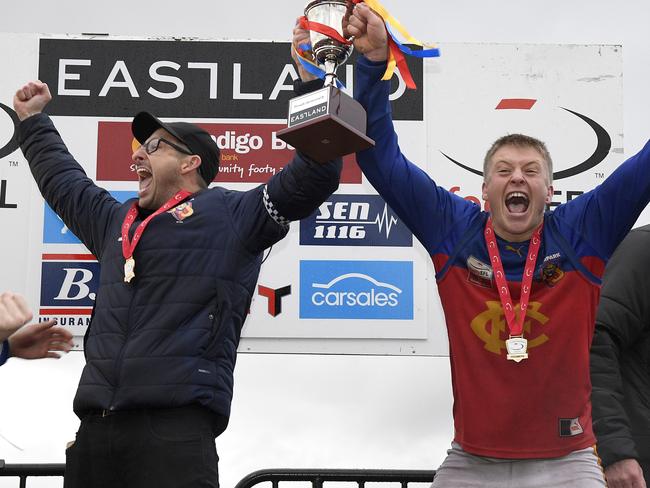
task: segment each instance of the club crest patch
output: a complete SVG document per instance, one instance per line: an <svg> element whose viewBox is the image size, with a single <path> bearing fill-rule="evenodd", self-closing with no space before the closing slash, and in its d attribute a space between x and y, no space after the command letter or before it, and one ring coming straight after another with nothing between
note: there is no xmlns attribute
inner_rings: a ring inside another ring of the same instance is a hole
<svg viewBox="0 0 650 488"><path fill-rule="evenodd" d="M194 214L194 210L192 205L192 201L184 202L170 210L168 212L176 219L177 223L180 223L187 218Z"/></svg>
<svg viewBox="0 0 650 488"><path fill-rule="evenodd" d="M493 271L491 267L474 257L470 255L467 260L468 277L468 281L482 287L488 288L492 288L492 283Z"/></svg>
<svg viewBox="0 0 650 488"><path fill-rule="evenodd" d="M547 286L552 287L556 285L564 276L564 271L560 268L559 263L559 257L556 257L550 260L545 260L541 267L540 274L540 278Z"/></svg>

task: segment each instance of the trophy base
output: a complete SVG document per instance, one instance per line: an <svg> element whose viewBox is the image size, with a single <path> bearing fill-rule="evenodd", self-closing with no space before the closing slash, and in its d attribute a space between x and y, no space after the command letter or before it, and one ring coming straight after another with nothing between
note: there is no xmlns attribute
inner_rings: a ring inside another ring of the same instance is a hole
<svg viewBox="0 0 650 488"><path fill-rule="evenodd" d="M277 136L317 162L323 163L344 155L367 149L375 145L374 141L365 134L366 124L366 113L359 103L334 86L327 86L317 91L292 99L289 108L288 127L278 132Z"/></svg>

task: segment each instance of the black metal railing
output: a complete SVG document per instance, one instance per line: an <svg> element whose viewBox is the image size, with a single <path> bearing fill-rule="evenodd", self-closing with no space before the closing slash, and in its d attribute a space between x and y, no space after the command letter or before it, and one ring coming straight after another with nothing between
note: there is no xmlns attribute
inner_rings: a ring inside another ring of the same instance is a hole
<svg viewBox="0 0 650 488"><path fill-rule="evenodd" d="M254 472L248 475L237 484L234 488L250 488L265 482L271 482L273 488L278 488L280 481L285 487L287 482L311 482L312 488L322 488L325 481L329 485L333 482L357 483L358 488L364 488L365 483L400 483L402 488L407 488L410 483L432 483L435 474L434 470L395 470L373 469L360 470L346 469L268 469Z"/></svg>
<svg viewBox="0 0 650 488"><path fill-rule="evenodd" d="M64 474L65 464L5 464L5 460L0 460L0 477L19 477L19 488L26 488L26 482L28 477L63 477Z"/></svg>
<svg viewBox="0 0 650 488"><path fill-rule="evenodd" d="M364 488L366 483L400 483L401 488L408 488L410 483L432 483L435 474L434 470L417 470L351 469L268 469L254 472L248 475L238 482L235 488L251 488L262 483L271 482L273 488L278 488L281 481L283 483L283 487L292 482L309 482L313 488L323 488L323 483L357 483L358 488ZM19 477L19 488L26 488L27 477L63 477L65 464L5 464L4 460L0 460L0 477Z"/></svg>

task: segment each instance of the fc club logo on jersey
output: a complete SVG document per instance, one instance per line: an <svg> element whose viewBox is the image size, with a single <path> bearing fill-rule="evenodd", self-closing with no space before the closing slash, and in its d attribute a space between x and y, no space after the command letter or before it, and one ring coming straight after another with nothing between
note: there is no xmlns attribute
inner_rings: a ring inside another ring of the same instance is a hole
<svg viewBox="0 0 650 488"><path fill-rule="evenodd" d="M355 246L391 246L408 247L412 246L412 234L398 218L382 198L377 195L333 195L322 204L316 212L300 222L300 245Z"/></svg>
<svg viewBox="0 0 650 488"><path fill-rule="evenodd" d="M413 319L413 263L401 261L300 261L300 318L361 319Z"/></svg>
<svg viewBox="0 0 650 488"><path fill-rule="evenodd" d="M476 316L471 322L471 329L480 340L484 342L486 351L501 355L501 351L506 349L505 340L508 336L506 329L506 325L502 306L499 301L486 301L487 309ZM539 302L530 302L528 307L524 324L524 328L525 336L528 340L528 348L531 349L540 345L549 340L549 337L543 333L538 333L539 327L544 325L550 319L539 311L543 305ZM514 307L517 318L521 312L519 302Z"/></svg>

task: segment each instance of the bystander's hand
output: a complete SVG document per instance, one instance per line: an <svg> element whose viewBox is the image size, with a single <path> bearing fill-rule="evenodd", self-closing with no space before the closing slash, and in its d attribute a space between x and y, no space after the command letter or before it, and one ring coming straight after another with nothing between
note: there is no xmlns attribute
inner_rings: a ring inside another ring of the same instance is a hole
<svg viewBox="0 0 650 488"><path fill-rule="evenodd" d="M612 464L606 468L605 473L607 480L608 488L647 488L642 469L639 464L635 459L625 459Z"/></svg>
<svg viewBox="0 0 650 488"><path fill-rule="evenodd" d="M43 322L31 324L23 327L9 337L9 347L10 355L14 357L18 357L23 359L60 358L61 352L66 353L72 349L73 345L72 335L66 328L56 326L56 320L48 320Z"/></svg>
<svg viewBox="0 0 650 488"><path fill-rule="evenodd" d="M10 292L5 292L0 295L0 341L3 341L32 319L32 314L25 300L21 295Z"/></svg>
<svg viewBox="0 0 650 488"><path fill-rule="evenodd" d="M310 38L309 31L302 28L299 24L300 18L298 18L294 27L293 32L291 51L291 55L296 66L300 77L303 82L307 82L316 79L317 77L305 70L298 58L299 58L297 51L301 48L299 46L310 45Z"/></svg>

